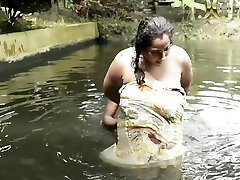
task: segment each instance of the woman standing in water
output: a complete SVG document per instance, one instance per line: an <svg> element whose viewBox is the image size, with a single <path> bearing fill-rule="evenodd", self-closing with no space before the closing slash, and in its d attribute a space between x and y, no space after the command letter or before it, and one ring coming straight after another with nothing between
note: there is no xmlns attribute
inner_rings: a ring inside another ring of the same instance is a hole
<svg viewBox="0 0 240 180"><path fill-rule="evenodd" d="M102 152L100 156L105 161L121 166L131 165L140 166L156 165L163 166L174 164L177 158L183 154L184 148L182 144L183 139L182 122L182 116L186 102L185 97L190 88L192 76L191 61L185 50L178 46L172 44L173 27L164 17L147 17L139 23L138 29L135 41L135 47L130 47L119 52L114 59L109 68L104 80L103 87L105 94L109 99L106 109L104 120L105 125L117 125L117 131L118 139L116 143ZM118 108L117 118L114 117Z"/></svg>

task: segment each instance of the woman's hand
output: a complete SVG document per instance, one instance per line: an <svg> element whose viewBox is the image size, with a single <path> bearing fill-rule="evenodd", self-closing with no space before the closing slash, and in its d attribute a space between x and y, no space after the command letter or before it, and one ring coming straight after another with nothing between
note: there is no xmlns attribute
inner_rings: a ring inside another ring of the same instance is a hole
<svg viewBox="0 0 240 180"><path fill-rule="evenodd" d="M110 100L108 100L108 102L106 106L106 112L105 110L104 120L103 122L105 126L116 126L117 122L117 118L116 120L114 117L118 108L118 104Z"/></svg>

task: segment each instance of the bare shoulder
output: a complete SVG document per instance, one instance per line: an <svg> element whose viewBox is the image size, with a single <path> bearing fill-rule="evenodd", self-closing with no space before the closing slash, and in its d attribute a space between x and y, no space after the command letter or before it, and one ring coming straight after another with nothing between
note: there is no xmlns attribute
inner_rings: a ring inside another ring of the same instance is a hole
<svg viewBox="0 0 240 180"><path fill-rule="evenodd" d="M119 96L118 91L122 84L126 82L126 73L127 75L131 66L132 58L133 57L134 57L135 52L134 48L128 48L121 51L117 54L109 67L103 82L103 89L106 96L110 99L116 103L119 103ZM128 74L127 78L129 76Z"/></svg>
<svg viewBox="0 0 240 180"><path fill-rule="evenodd" d="M178 46L173 46L172 50L171 48L173 54L174 54L175 59L178 61L181 67L181 85L184 89L186 93L188 93L190 89L192 79L192 75L191 60L187 52L182 48Z"/></svg>
<svg viewBox="0 0 240 180"><path fill-rule="evenodd" d="M116 55L110 66L106 75L106 78L111 78L111 77L115 79L116 78L122 78L122 80L126 72L128 72L131 67L131 65L134 55L135 57L135 52L134 48L130 47L122 50Z"/></svg>
<svg viewBox="0 0 240 180"><path fill-rule="evenodd" d="M135 55L135 51L134 48L130 48L132 47L125 49L122 50L116 55L109 68L109 71L113 72L111 73L116 75L118 74L122 76L126 70L127 68L128 70L131 66L132 61Z"/></svg>
<svg viewBox="0 0 240 180"><path fill-rule="evenodd" d="M132 61L136 55L135 50L133 47L129 47L129 48L124 49L119 52L116 56L114 60L114 61L118 61L117 62L125 64L128 63L128 64L132 62Z"/></svg>
<svg viewBox="0 0 240 180"><path fill-rule="evenodd" d="M182 47L175 45L171 47L171 49L174 54L174 55L178 61L182 64L182 63L185 64L191 64L191 60L188 54Z"/></svg>

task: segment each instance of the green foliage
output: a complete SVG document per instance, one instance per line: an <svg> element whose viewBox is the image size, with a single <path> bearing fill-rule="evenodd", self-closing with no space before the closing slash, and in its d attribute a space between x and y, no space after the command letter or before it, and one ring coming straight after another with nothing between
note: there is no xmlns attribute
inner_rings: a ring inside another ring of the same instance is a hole
<svg viewBox="0 0 240 180"><path fill-rule="evenodd" d="M69 9L73 9L74 5L73 0L64 0L64 7Z"/></svg>
<svg viewBox="0 0 240 180"><path fill-rule="evenodd" d="M0 10L0 22L6 21L10 20L9 19L4 12Z"/></svg>
<svg viewBox="0 0 240 180"><path fill-rule="evenodd" d="M0 33L2 33L2 32L3 27L1 26L4 26L8 20L8 18L3 11L0 10Z"/></svg>
<svg viewBox="0 0 240 180"><path fill-rule="evenodd" d="M34 12L38 9L39 9L43 8L42 4L43 5L47 7L47 1L50 1L48 0L11 0L1 0L1 6L5 8L5 13L8 18L8 27L13 26L16 21L16 20L20 18L23 12L24 13Z"/></svg>
<svg viewBox="0 0 240 180"><path fill-rule="evenodd" d="M66 24L64 18L60 18L56 23L56 26L61 26Z"/></svg>
<svg viewBox="0 0 240 180"><path fill-rule="evenodd" d="M42 19L40 18L33 18L31 22L31 28L33 29L37 29L42 27L44 23Z"/></svg>

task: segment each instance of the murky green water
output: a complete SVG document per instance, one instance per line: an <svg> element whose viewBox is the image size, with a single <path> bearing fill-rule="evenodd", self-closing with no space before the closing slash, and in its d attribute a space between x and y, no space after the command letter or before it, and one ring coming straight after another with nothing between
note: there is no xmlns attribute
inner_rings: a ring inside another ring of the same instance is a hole
<svg viewBox="0 0 240 180"><path fill-rule="evenodd" d="M189 105L184 116L184 140L188 150L185 154L182 170L171 168L163 170L156 168L142 170L118 168L104 163L98 158L99 153L114 142L114 136L100 125L103 115L106 99L102 92L102 82L107 69L112 59L119 50L126 47L126 43L91 46L55 61L50 61L44 65L33 68L28 71L16 74L9 79L0 83L0 179L9 180L14 179L42 179L46 180L59 179L76 179L80 180L91 179L127 179L131 180L138 179L148 180L153 179L190 179L240 179L240 63L238 47L239 42L221 41L187 41L175 43L185 48L191 57L193 65L194 78L191 92L188 98Z"/></svg>

